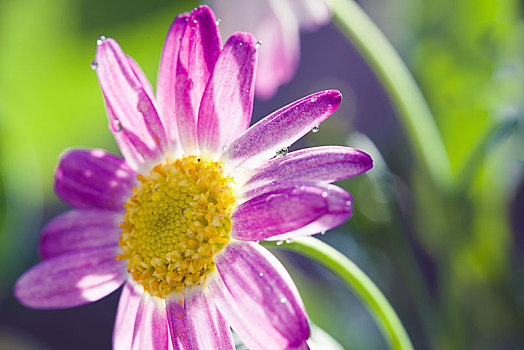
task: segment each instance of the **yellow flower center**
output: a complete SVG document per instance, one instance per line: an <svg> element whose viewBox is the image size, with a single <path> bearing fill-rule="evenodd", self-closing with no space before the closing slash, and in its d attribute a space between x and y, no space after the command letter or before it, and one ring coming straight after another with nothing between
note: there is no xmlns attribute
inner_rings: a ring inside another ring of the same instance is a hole
<svg viewBox="0 0 524 350"><path fill-rule="evenodd" d="M228 243L231 226L230 212L235 203L231 184L234 179L223 176L221 163L201 160L195 156L189 156L164 164L156 165L147 176L138 175L140 184L133 189L133 196L125 203L126 212L120 226L123 230L119 244L124 253L118 255L117 260L128 259L128 269L134 279L152 295L164 298L173 291L182 292L186 286L203 285L208 274L215 269L214 256Z"/></svg>

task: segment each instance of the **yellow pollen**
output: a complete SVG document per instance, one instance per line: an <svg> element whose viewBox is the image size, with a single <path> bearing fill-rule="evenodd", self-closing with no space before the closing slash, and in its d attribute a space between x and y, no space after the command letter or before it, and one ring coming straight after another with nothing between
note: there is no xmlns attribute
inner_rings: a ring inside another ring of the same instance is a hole
<svg viewBox="0 0 524 350"><path fill-rule="evenodd" d="M231 226L230 212L235 203L231 184L233 179L224 176L220 162L205 161L195 156L188 156L174 161L156 165L147 176L138 174L139 185L133 189L133 196L125 203L126 212L120 226L122 233L119 244L124 253L117 255L118 260L128 259L128 269L134 280L144 287L151 295L164 298L173 291L182 292L186 286L204 285L207 274L215 269L214 256L228 243Z"/></svg>

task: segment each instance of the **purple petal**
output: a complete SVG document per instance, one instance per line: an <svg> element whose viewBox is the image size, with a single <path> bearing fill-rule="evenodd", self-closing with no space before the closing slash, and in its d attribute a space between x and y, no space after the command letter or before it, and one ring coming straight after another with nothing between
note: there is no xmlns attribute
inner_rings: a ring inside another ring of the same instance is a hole
<svg viewBox="0 0 524 350"><path fill-rule="evenodd" d="M209 288L214 300L222 314L248 348L257 349L285 349L300 346L309 338L309 330L304 307L297 290L287 271L271 253L257 244L250 242L242 242L236 241L228 244L221 253L215 257L216 266L221 277L210 283Z"/></svg>
<svg viewBox="0 0 524 350"><path fill-rule="evenodd" d="M174 295L166 299L167 307L167 316L171 334L171 338L175 349L235 349L234 344L229 326L219 312L207 293L202 291L195 290L190 293L186 292L185 296L183 301Z"/></svg>
<svg viewBox="0 0 524 350"><path fill-rule="evenodd" d="M361 151L347 147L335 146L325 146L305 149L290 153L284 157L278 157L268 161L260 168L255 170L255 172L247 182L245 187L250 188L258 187L276 181L311 181L328 183L351 177L356 176L365 172L372 168L373 162L369 155Z"/></svg>
<svg viewBox="0 0 524 350"><path fill-rule="evenodd" d="M305 97L269 115L251 127L228 147L223 157L231 166L256 167L264 160L271 158L281 149L286 148L304 135L331 115L340 104L342 97L338 91L328 90Z"/></svg>
<svg viewBox="0 0 524 350"><path fill-rule="evenodd" d="M93 150L72 150L63 155L57 168L55 176L55 191L59 197L76 208L96 208L107 209L120 212L124 210L123 205L132 193L132 188L138 183L135 172L122 159L103 150L95 149Z"/></svg>
<svg viewBox="0 0 524 350"><path fill-rule="evenodd" d="M198 119L198 137L200 150L216 153L235 139L248 128L252 112L254 93L254 77L257 60L256 40L250 33L235 33L225 44L203 96Z"/></svg>
<svg viewBox="0 0 524 350"><path fill-rule="evenodd" d="M204 90L220 53L221 39L214 15L207 6L201 6L193 10L181 39L176 70L176 85L175 89L176 113L180 140L186 153L193 153L198 147L197 133L197 117Z"/></svg>
<svg viewBox="0 0 524 350"><path fill-rule="evenodd" d="M111 211L96 209L86 209L82 210L72 210L56 217L43 228L39 250L43 259L48 259L65 253L93 248L112 247L117 247L122 230L118 226L122 218L122 214L116 213Z"/></svg>
<svg viewBox="0 0 524 350"><path fill-rule="evenodd" d="M106 39L98 43L96 54L96 60L98 64L97 74L102 91L104 95L110 124L116 140L127 161L136 169L143 167L147 168L151 163L159 160L167 148L167 143L165 131L147 88L145 88L117 43L112 39Z"/></svg>
<svg viewBox="0 0 524 350"><path fill-rule="evenodd" d="M168 326L166 317L165 304L162 300L144 295L140 302L136 316L134 328L132 349L136 350L147 349L153 349L157 350L168 349L169 336L168 330Z"/></svg>
<svg viewBox="0 0 524 350"><path fill-rule="evenodd" d="M99 300L112 292L122 284L127 274L125 262L115 260L118 252L114 247L102 248L68 253L39 263L19 278L14 288L14 295L21 303L29 307L43 309L64 308L77 306Z"/></svg>
<svg viewBox="0 0 524 350"><path fill-rule="evenodd" d="M132 349L134 331L136 318L142 295L129 283L125 283L123 287L119 302L113 335L113 346L114 350L127 350Z"/></svg>
<svg viewBox="0 0 524 350"><path fill-rule="evenodd" d="M255 190L246 195L255 197L239 205L232 215L232 226L231 237L242 240L269 240L289 239L313 234L333 228L345 222L353 213L353 202L350 194L337 186L324 184L309 184L294 182L274 183Z"/></svg>
<svg viewBox="0 0 524 350"><path fill-rule="evenodd" d="M162 52L157 80L156 99L160 116L166 131L171 148L178 148L180 143L177 122L175 97L176 77L177 73L176 69L181 39L185 29L190 13L185 13L177 16L175 20L168 31Z"/></svg>

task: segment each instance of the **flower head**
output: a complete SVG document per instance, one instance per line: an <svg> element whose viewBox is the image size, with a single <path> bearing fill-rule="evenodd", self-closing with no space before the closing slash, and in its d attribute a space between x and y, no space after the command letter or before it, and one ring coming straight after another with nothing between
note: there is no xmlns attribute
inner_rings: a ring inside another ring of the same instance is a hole
<svg viewBox="0 0 524 350"><path fill-rule="evenodd" d="M309 332L305 311L296 287L282 265L255 241L289 239L324 231L342 223L352 215L352 198L347 192L328 183L367 171L373 165L370 157L362 152L344 147L318 147L290 153L284 157L275 157L276 152L288 146L332 114L342 100L338 91L324 91L299 100L281 109L249 128L253 101L253 88L257 57L256 39L248 33L236 33L222 46L215 18L209 8L203 6L177 17L168 33L161 59L156 95L137 64L125 55L113 39L100 38L97 44L97 74L105 100L110 126L125 160L99 149L68 151L61 159L56 172L55 192L75 209L56 217L43 230L40 251L44 260L24 274L15 285L15 295L25 305L42 309L73 307L100 299L124 284L115 324L114 345L116 349L144 348L221 349L234 348L230 328L234 329L249 348L279 349L305 347Z"/></svg>

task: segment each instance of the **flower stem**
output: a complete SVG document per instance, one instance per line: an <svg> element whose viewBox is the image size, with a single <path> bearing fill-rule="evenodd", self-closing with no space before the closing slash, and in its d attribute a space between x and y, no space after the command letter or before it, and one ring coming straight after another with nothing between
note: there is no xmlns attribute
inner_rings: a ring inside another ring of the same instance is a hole
<svg viewBox="0 0 524 350"><path fill-rule="evenodd" d="M401 322L392 307L384 296L370 278L355 264L345 256L330 246L315 238L309 237L295 239L293 242L279 247L300 253L303 255L316 261L327 268L339 277L352 290L373 316L391 349L413 349L411 342ZM270 242L262 242L267 246Z"/></svg>
<svg viewBox="0 0 524 350"><path fill-rule="evenodd" d="M343 33L355 46L363 56L382 83L394 106L409 136L416 154L420 162L425 166L434 182L439 188L446 189L452 184L451 169L447 153L431 112L423 96L410 72L395 50L378 28L354 0L332 0L332 7L333 17L339 28Z"/></svg>

